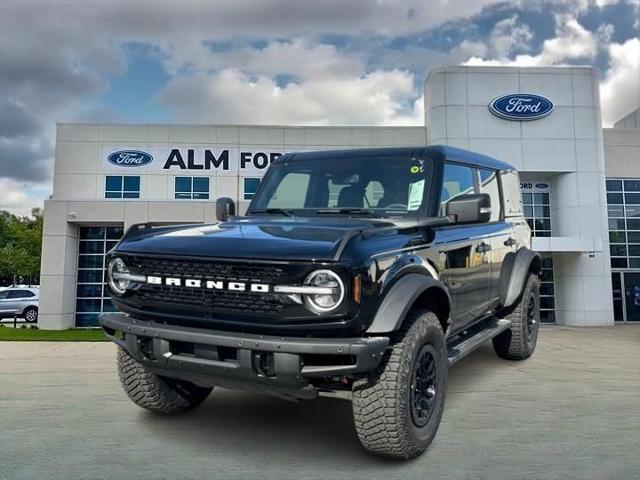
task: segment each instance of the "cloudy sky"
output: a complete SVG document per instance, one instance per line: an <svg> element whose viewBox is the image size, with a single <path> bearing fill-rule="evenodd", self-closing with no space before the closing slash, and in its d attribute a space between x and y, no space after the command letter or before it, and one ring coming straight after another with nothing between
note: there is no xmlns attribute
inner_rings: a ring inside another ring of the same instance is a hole
<svg viewBox="0 0 640 480"><path fill-rule="evenodd" d="M604 125L608 126L640 105L640 0L422 0L408 1L328 0L323 1L245 0L223 1L187 0L75 0L0 0L0 208L24 215L50 194L56 122L228 123L334 125L423 125L422 86L427 70L443 64L539 65L586 64L600 68Z"/></svg>

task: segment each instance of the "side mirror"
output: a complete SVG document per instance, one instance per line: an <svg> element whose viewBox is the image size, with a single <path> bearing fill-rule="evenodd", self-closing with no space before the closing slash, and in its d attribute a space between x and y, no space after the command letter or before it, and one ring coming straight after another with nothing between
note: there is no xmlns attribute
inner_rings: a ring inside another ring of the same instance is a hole
<svg viewBox="0 0 640 480"><path fill-rule="evenodd" d="M227 220L229 216L235 215L236 210L234 201L228 197L222 197L217 199L216 204L216 217L221 223Z"/></svg>
<svg viewBox="0 0 640 480"><path fill-rule="evenodd" d="M455 197L446 204L446 212L447 216L451 215L455 219L455 223L461 224L472 223L485 223L489 221L491 217L491 200L489 194L483 193L479 194L468 194Z"/></svg>

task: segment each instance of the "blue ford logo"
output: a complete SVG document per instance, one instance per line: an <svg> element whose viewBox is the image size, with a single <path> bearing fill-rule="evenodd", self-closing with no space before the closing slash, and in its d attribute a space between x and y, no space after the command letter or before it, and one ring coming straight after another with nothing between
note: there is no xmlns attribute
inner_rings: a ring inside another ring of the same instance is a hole
<svg viewBox="0 0 640 480"><path fill-rule="evenodd" d="M510 120L535 120L544 117L550 113L554 107L552 102L548 98L533 94L509 94L497 98L492 101L489 106L490 111L498 117Z"/></svg>
<svg viewBox="0 0 640 480"><path fill-rule="evenodd" d="M108 162L116 166L131 167L138 167L146 165L153 161L153 156L150 154L142 151L134 150L121 150L109 154L107 158Z"/></svg>

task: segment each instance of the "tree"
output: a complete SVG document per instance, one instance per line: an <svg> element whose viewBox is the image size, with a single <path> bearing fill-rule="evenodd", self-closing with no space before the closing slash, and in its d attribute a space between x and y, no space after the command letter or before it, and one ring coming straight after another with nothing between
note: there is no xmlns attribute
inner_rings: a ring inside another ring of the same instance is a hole
<svg viewBox="0 0 640 480"><path fill-rule="evenodd" d="M33 208L29 217L19 217L5 211L0 211L0 282L13 283L14 278L22 276L33 282L39 277L42 242L43 212L38 208Z"/></svg>

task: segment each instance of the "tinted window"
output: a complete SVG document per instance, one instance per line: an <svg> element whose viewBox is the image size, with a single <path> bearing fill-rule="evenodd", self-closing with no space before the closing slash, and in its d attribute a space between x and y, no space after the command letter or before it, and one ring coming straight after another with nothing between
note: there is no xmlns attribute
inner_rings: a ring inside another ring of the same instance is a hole
<svg viewBox="0 0 640 480"><path fill-rule="evenodd" d="M501 206L499 185L497 172L492 170L478 169L479 175L479 187L480 193L485 193L489 195L491 199L491 214L490 221L492 222L501 220Z"/></svg>
<svg viewBox="0 0 640 480"><path fill-rule="evenodd" d="M246 200L254 199L253 198L256 192L260 182L260 178L244 178L243 182L243 186L244 190L243 197Z"/></svg>
<svg viewBox="0 0 640 480"><path fill-rule="evenodd" d="M524 196L525 203L532 203L533 197L529 194L521 194L519 177L517 171L512 170L500 173L503 195L504 200L505 216L517 216L522 215L522 202ZM526 200L529 195L529 201Z"/></svg>
<svg viewBox="0 0 640 480"><path fill-rule="evenodd" d="M8 295L9 291L5 290L4 291L0 291L0 299L6 299Z"/></svg>
<svg viewBox="0 0 640 480"><path fill-rule="evenodd" d="M455 164L445 164L443 176L443 183L441 197L441 214L444 215L446 211L446 204L453 198L460 195L469 194L474 194L473 168Z"/></svg>
<svg viewBox="0 0 640 480"><path fill-rule="evenodd" d="M35 296L33 292L25 290L10 290L8 296L9 299L27 298Z"/></svg>

